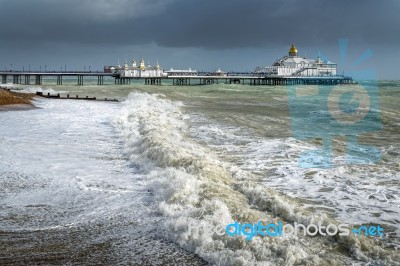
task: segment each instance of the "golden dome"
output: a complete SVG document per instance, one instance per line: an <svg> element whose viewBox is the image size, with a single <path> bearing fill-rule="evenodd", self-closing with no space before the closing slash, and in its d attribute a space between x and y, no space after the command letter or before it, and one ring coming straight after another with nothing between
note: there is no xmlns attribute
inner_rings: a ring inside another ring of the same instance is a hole
<svg viewBox="0 0 400 266"><path fill-rule="evenodd" d="M297 49L293 43L289 51L289 54L297 54L298 53Z"/></svg>

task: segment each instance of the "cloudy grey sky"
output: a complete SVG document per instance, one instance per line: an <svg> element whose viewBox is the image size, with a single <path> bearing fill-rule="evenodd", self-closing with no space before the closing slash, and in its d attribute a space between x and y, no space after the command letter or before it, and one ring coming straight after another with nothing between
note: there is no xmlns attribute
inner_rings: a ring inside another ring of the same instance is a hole
<svg viewBox="0 0 400 266"><path fill-rule="evenodd" d="M157 59L164 68L183 68L190 67L202 70L213 70L219 67L225 70L251 71L257 66L270 65L276 59L286 54L291 44L295 42L300 54L315 58L319 52L332 61L338 62L340 71L354 70L352 64L367 49L372 50L372 56L356 67L360 69L374 67L381 79L400 79L400 71L396 61L400 59L400 0L280 0L78 0L0 0L0 69L9 69L13 64L13 69L30 68L34 69L45 68L58 70L65 65L71 70L82 70L90 65L92 70L102 69L104 65L116 64L118 59L123 63L127 59L144 57L151 64L155 64ZM338 39L348 39L347 62L341 64L338 45Z"/></svg>

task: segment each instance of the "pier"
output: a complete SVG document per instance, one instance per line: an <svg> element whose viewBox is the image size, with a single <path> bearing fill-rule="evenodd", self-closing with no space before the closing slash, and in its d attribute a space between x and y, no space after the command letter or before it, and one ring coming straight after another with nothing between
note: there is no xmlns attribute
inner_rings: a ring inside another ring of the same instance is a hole
<svg viewBox="0 0 400 266"><path fill-rule="evenodd" d="M0 73L2 84L5 84L11 81L13 84L30 85L43 85L43 77L50 78L54 78L57 85L63 85L63 78L68 77L72 77L77 79L77 85L84 85L84 77L97 77L97 85L104 85L104 77L112 77L113 75L112 73L96 72L75 71L63 72L36 72L14 71L0 71Z"/></svg>
<svg viewBox="0 0 400 266"><path fill-rule="evenodd" d="M176 75L167 76L145 77L122 77L115 73L95 72L81 72L77 71L65 72L33 72L11 71L0 72L2 79L2 84L10 83L25 85L43 85L43 78L53 78L55 81L55 85L63 85L63 78L68 77L76 78L77 82L76 84L80 86L84 85L84 77L97 78L97 85L104 85L104 78L109 77L114 78L114 84L121 85L130 85L132 80L143 80L145 85L159 85L166 83L178 86L203 85L224 84L259 85L270 86L303 84L306 85L325 85L348 84L354 83L352 78L338 75L332 76L289 76L283 77L263 76L257 73L243 73L229 72L222 76L216 76L206 72L200 73L197 75L180 76Z"/></svg>
<svg viewBox="0 0 400 266"><path fill-rule="evenodd" d="M296 47L293 43L287 54L274 62L271 66L262 67L258 67L252 72L225 72L220 69L213 72L199 72L190 68L182 70L173 70L165 71L160 67L159 63L154 67L145 64L143 57L138 65L133 58L131 65L126 62L122 67L118 62L118 66L104 66L104 72L81 71L57 72L46 72L5 71L0 73L2 77L2 83L6 85L11 79L13 84L29 84L42 85L44 77L56 79L56 85L63 85L63 77L76 77L78 86L83 86L85 77L97 77L97 85L104 85L104 77L109 77L114 78L114 85L129 85L134 80L143 80L145 85L161 85L165 83L180 86L224 84L258 85L269 86L302 85L326 85L349 84L355 83L351 77L337 74L337 64L328 60L322 60L319 55L316 59L303 57L299 55Z"/></svg>
<svg viewBox="0 0 400 266"><path fill-rule="evenodd" d="M341 76L332 76L310 77L267 77L251 75L247 76L238 76L233 74L225 76L172 76L167 78L170 80L172 79L172 85L182 85L186 86L195 85L210 85L223 83L224 84L230 84L253 85L253 86L260 85L268 86L291 85L329 85L346 84L350 84L355 83L351 77Z"/></svg>

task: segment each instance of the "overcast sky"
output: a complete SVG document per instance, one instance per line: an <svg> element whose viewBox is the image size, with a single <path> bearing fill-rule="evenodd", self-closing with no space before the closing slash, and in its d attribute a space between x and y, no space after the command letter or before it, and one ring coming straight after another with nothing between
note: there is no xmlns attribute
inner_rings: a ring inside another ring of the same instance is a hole
<svg viewBox="0 0 400 266"><path fill-rule="evenodd" d="M372 56L357 66L356 70L367 68L375 68L380 79L400 79L400 69L397 62L400 58L400 1L395 0L227 0L0 0L0 69L20 69L25 68L38 69L47 65L47 69L59 70L66 65L68 70L82 70L90 66L92 70L102 69L104 65L116 65L119 59L121 63L144 57L147 63L156 64L157 58L164 69L191 67L200 70L214 70L220 66L223 70L251 71L257 66L271 65L275 60L286 54L292 43L296 44L300 54L309 57L315 57L320 53L327 59L339 63L339 72L354 70L353 62L369 48L372 52ZM339 39L348 39L347 62L341 62L338 43Z"/></svg>

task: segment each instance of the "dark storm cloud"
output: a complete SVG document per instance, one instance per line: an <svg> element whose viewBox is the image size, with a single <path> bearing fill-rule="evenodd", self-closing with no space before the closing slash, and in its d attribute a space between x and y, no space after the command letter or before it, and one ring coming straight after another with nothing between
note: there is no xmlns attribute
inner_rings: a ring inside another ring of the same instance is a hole
<svg viewBox="0 0 400 266"><path fill-rule="evenodd" d="M374 56L367 62L385 77L398 77L397 65L393 59L400 56L398 49L400 42L400 22L398 14L400 7L400 1L396 0L379 1L371 0L193 0L0 0L0 69L22 69L30 66L38 68L45 66L54 70L66 65L71 69L83 69L88 65L100 70L104 65L116 63L119 57L122 60L143 56L153 62L158 58L165 67L193 67L210 70L220 67L231 70L250 70L259 65L268 65L287 51L289 45L294 42L302 55L315 56L320 51L328 56L331 61L339 62L337 44L338 39L347 38L354 49L350 56L353 60L365 50L371 48Z"/></svg>
<svg viewBox="0 0 400 266"><path fill-rule="evenodd" d="M356 0L352 1L310 0L303 1L295 0L274 1L256 0L225 0L211 1L203 0L147 1L137 0L129 1L119 0L98 1L80 0L61 1L41 0L20 0L18 1L0 1L0 15L2 22L0 26L1 39L0 43L4 49L8 46L27 46L50 42L57 43L89 44L94 46L127 44L134 45L154 42L160 46L175 47L202 47L208 49L218 49L248 47L267 47L295 42L303 45L336 43L338 38L346 37L359 42L375 44L400 44L398 11L400 6L399 1L392 0L386 1Z"/></svg>

